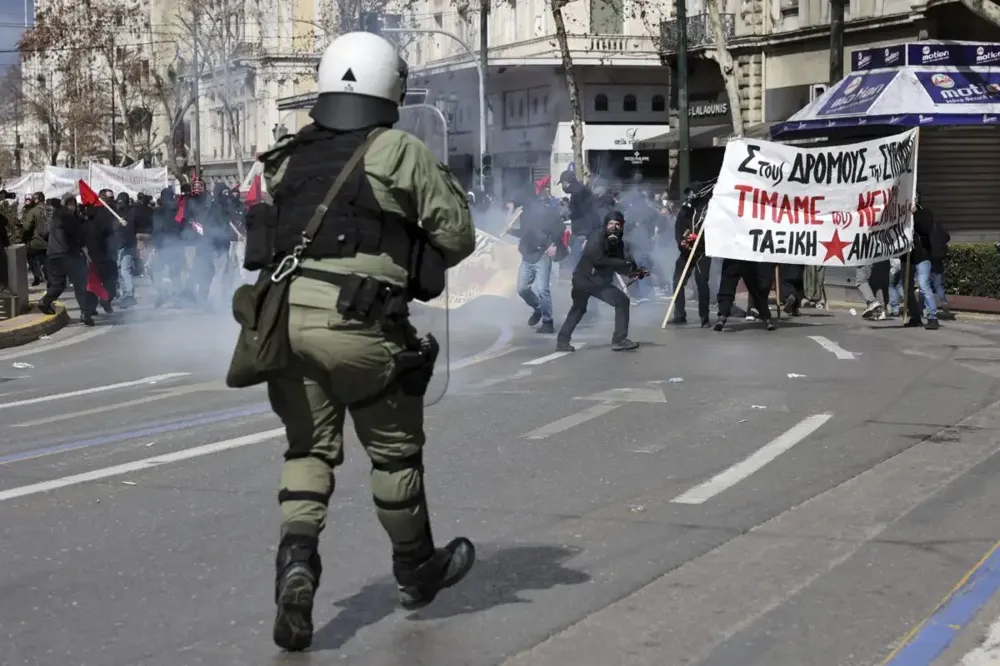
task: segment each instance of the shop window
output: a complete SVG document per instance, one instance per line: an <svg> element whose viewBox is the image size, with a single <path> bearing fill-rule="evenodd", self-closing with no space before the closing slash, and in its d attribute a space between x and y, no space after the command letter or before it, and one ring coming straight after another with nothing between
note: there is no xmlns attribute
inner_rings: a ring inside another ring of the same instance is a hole
<svg viewBox="0 0 1000 666"><path fill-rule="evenodd" d="M627 94L624 98L623 103L623 112L637 112L637 100L635 96L631 94Z"/></svg>
<svg viewBox="0 0 1000 666"><path fill-rule="evenodd" d="M597 95L595 99L595 111L600 112L605 112L609 110L609 101L607 96L603 93Z"/></svg>
<svg viewBox="0 0 1000 666"><path fill-rule="evenodd" d="M651 112L666 112L666 105L665 96L657 94L652 97L651 108Z"/></svg>

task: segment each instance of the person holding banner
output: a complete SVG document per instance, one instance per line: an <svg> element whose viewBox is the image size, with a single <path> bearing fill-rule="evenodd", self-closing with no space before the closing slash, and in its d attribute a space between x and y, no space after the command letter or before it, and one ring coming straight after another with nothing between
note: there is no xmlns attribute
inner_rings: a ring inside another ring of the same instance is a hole
<svg viewBox="0 0 1000 666"><path fill-rule="evenodd" d="M723 331L728 319L731 315L739 282L742 278L748 293L749 307L757 311L759 320L765 323L767 332L776 330L776 326L771 316L768 300L768 296L773 280L773 265L733 259L724 259L718 296L718 319L714 327L717 332Z"/></svg>
<svg viewBox="0 0 1000 666"><path fill-rule="evenodd" d="M687 323L685 299L685 288L689 279L694 275L698 297L698 307L701 327L706 328L710 325L709 313L710 303L710 295L709 278L712 259L705 254L703 244L698 242L699 229L696 220L696 212L706 204L706 196L699 197L698 192L701 188L695 183L684 190L685 200L677 214L674 228L675 238L679 252L675 265L673 278L676 294L672 323L680 325ZM692 269L685 273L690 260ZM690 257L692 251L696 252L694 259Z"/></svg>
<svg viewBox="0 0 1000 666"><path fill-rule="evenodd" d="M615 307L615 326L611 342L613 351L634 350L640 345L628 338L630 298L614 283L616 274L630 274L640 279L648 275L648 271L637 266L629 254L622 236L625 223L624 217L620 211L612 211L606 215L603 228L594 231L587 239L580 260L573 273L571 296L572 305L558 334L557 351L576 351L570 343L573 332L587 311L587 304L592 297Z"/></svg>

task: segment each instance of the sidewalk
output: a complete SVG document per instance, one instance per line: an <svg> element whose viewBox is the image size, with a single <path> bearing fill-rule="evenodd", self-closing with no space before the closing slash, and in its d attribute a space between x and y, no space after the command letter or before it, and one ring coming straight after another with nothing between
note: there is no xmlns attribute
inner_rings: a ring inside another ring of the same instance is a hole
<svg viewBox="0 0 1000 666"><path fill-rule="evenodd" d="M33 342L44 336L50 335L61 329L69 323L70 318L64 305L56 301L54 305L56 312L53 316L42 313L33 307L27 314L17 316L8 320L0 321L0 349L18 346Z"/></svg>

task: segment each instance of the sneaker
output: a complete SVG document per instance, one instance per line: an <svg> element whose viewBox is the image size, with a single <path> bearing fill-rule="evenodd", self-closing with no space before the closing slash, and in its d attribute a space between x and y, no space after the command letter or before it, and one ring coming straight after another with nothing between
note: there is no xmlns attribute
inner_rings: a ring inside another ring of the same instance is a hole
<svg viewBox="0 0 1000 666"><path fill-rule="evenodd" d="M527 323L529 327L533 327L538 325L542 318L542 314L540 310L535 310L529 318Z"/></svg>
<svg viewBox="0 0 1000 666"><path fill-rule="evenodd" d="M711 326L710 321L708 317L705 317L701 319L700 326L702 328L707 328Z"/></svg>
<svg viewBox="0 0 1000 666"><path fill-rule="evenodd" d="M47 315L55 315L55 310L52 304L44 301L39 301L37 304L37 308L43 313Z"/></svg>
<svg viewBox="0 0 1000 666"><path fill-rule="evenodd" d="M766 324L766 330L770 332L771 331L775 331L776 329L776 325L773 320L769 319Z"/></svg>
<svg viewBox="0 0 1000 666"><path fill-rule="evenodd" d="M96 325L95 321L92 314L82 314L80 318L81 323L89 327L92 327Z"/></svg>
<svg viewBox="0 0 1000 666"><path fill-rule="evenodd" d="M911 328L920 327L923 325L920 319L913 319L911 318L903 324L903 328Z"/></svg>
<svg viewBox="0 0 1000 666"><path fill-rule="evenodd" d="M937 318L941 320L954 321L956 318L955 314L947 310L939 310L938 313Z"/></svg>
<svg viewBox="0 0 1000 666"><path fill-rule="evenodd" d="M796 297L793 295L789 295L786 299L783 307L783 311L787 314L792 315L796 310Z"/></svg>
<svg viewBox="0 0 1000 666"><path fill-rule="evenodd" d="M106 300L100 300L100 304L106 314L111 314L114 312L111 302Z"/></svg>
<svg viewBox="0 0 1000 666"><path fill-rule="evenodd" d="M542 324L535 330L539 334L555 334L554 324L552 320L548 321L543 321Z"/></svg>
<svg viewBox="0 0 1000 666"><path fill-rule="evenodd" d="M720 316L713 328L714 331L719 332L723 331L727 321L727 317L722 317Z"/></svg>
<svg viewBox="0 0 1000 666"><path fill-rule="evenodd" d="M861 316L865 319L874 319L882 308L883 307L880 302L876 301L871 302L873 303L868 304L865 310L863 311Z"/></svg>
<svg viewBox="0 0 1000 666"><path fill-rule="evenodd" d="M680 316L674 316L671 321L672 324L679 325L683 325L688 323L686 315Z"/></svg>
<svg viewBox="0 0 1000 666"><path fill-rule="evenodd" d="M928 319L924 329L931 330L938 330L939 328L938 320L936 318L932 319Z"/></svg>
<svg viewBox="0 0 1000 666"><path fill-rule="evenodd" d="M748 321L756 321L759 317L759 311L755 308L751 308L747 311L745 319Z"/></svg>
<svg viewBox="0 0 1000 666"><path fill-rule="evenodd" d="M886 312L884 308L881 308L875 316L875 320L882 321L886 320L887 316Z"/></svg>
<svg viewBox="0 0 1000 666"><path fill-rule="evenodd" d="M571 345L568 340L557 340L556 351L559 352L575 352L575 347Z"/></svg>
<svg viewBox="0 0 1000 666"><path fill-rule="evenodd" d="M611 348L614 351L628 351L633 350L639 347L639 343L633 341L626 337L626 338L616 342L612 341Z"/></svg>

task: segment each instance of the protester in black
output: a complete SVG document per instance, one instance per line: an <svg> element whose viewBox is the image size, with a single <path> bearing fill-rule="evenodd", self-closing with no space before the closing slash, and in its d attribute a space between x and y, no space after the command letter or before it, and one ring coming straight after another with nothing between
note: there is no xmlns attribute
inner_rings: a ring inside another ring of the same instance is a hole
<svg viewBox="0 0 1000 666"><path fill-rule="evenodd" d="M697 213L708 203L704 196L699 196L700 185L694 184L685 190L685 200L677 214L674 227L675 239L679 252L674 269L673 282L677 295L672 322L673 324L687 324L685 290L688 280L693 276L697 287L699 316L702 328L709 326L710 289L709 282L711 267L711 259L705 253L703 241L699 241L700 228L696 228ZM695 254L686 275L684 271L693 250Z"/></svg>
<svg viewBox="0 0 1000 666"><path fill-rule="evenodd" d="M616 351L631 350L637 348L639 344L627 338L629 321L629 298L615 283L615 275L632 275L639 278L647 276L649 272L637 266L630 256L622 236L625 222L624 216L616 210L606 216L603 228L594 231L586 241L581 258L573 273L571 295L571 307L558 336L557 351L576 351L570 343L573 332L586 312L589 299L593 297L615 307L615 328L612 337L612 349Z"/></svg>
<svg viewBox="0 0 1000 666"><path fill-rule="evenodd" d="M88 270L84 250L86 243L86 223L78 210L75 194L67 194L63 200L63 205L53 214L49 229L46 272L47 278L47 291L38 304L38 309L47 314L54 314L53 302L66 290L67 280L72 284L77 302L81 310L81 321L88 326L93 326L95 310L86 288Z"/></svg>
<svg viewBox="0 0 1000 666"><path fill-rule="evenodd" d="M768 301L768 294L773 281L773 264L758 263L724 258L718 296L719 319L714 327L714 331L722 331L732 310L739 281L742 279L747 289L751 307L757 310L759 319L764 322L768 331L772 331L776 328L771 316Z"/></svg>

